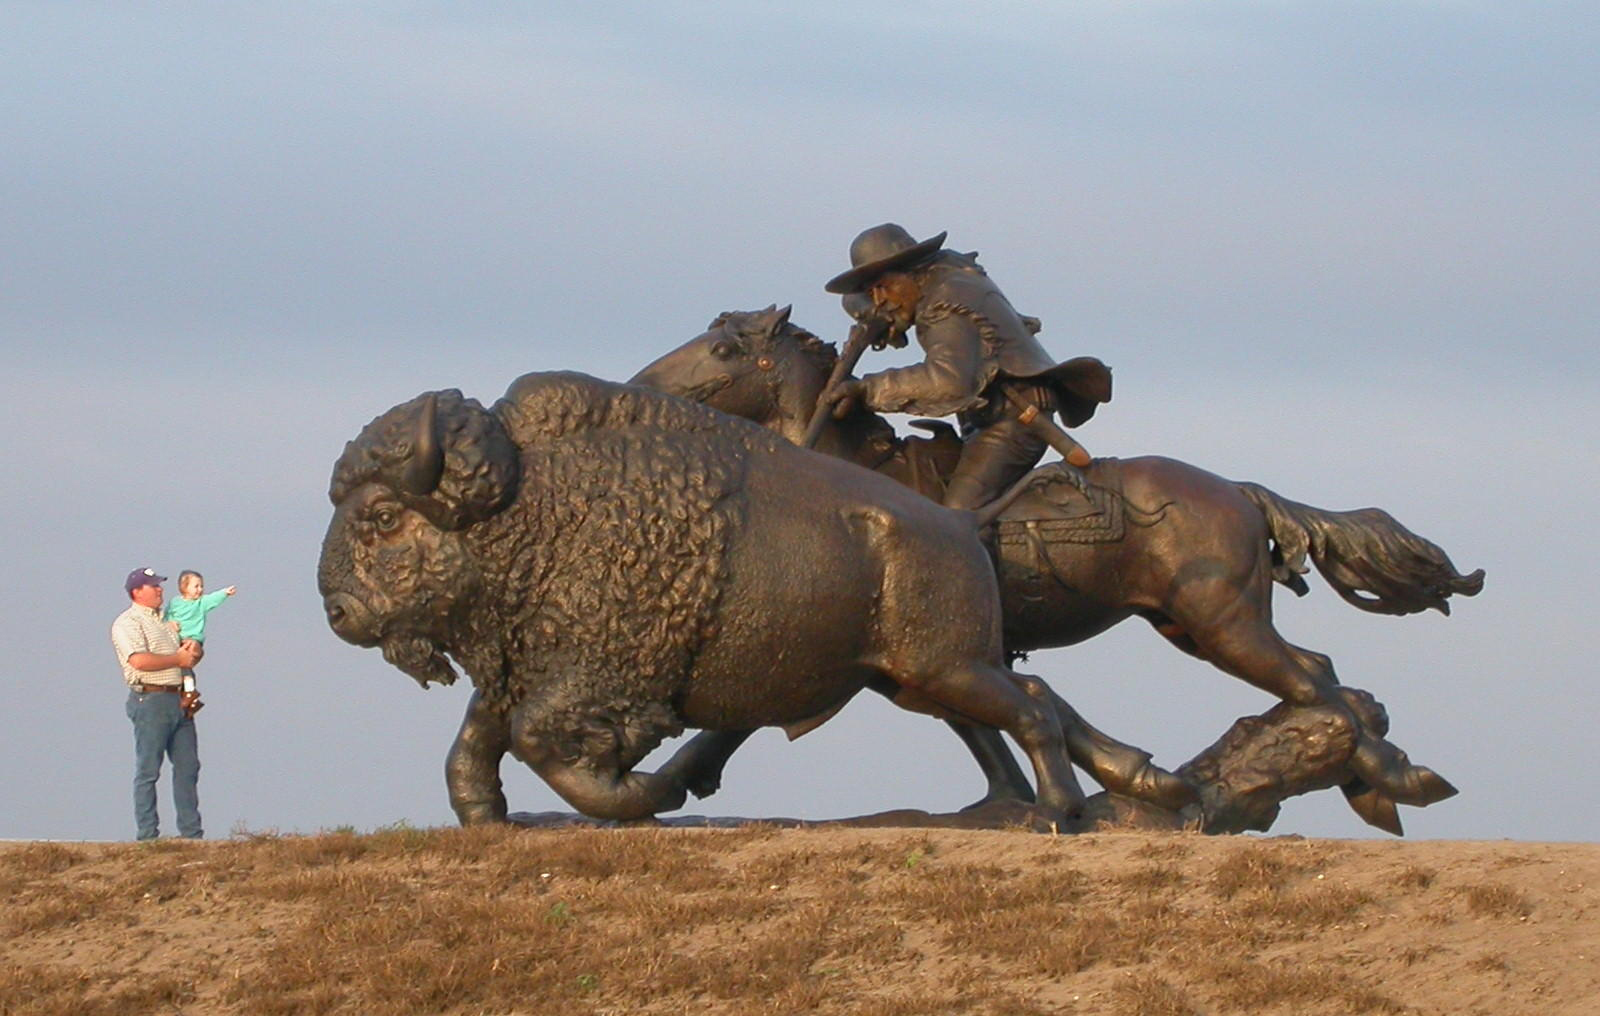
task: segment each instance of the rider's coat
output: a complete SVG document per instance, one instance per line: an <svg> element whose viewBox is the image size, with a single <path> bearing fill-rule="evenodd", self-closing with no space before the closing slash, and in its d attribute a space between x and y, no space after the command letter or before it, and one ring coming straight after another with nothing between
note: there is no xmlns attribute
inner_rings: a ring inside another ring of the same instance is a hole
<svg viewBox="0 0 1600 1016"><path fill-rule="evenodd" d="M923 363L880 371L863 378L866 402L873 410L939 416L973 412L987 405L986 390L999 377L1030 378L1057 366L1004 295L973 258L947 250L916 273L922 292L914 318L916 338L926 353Z"/></svg>

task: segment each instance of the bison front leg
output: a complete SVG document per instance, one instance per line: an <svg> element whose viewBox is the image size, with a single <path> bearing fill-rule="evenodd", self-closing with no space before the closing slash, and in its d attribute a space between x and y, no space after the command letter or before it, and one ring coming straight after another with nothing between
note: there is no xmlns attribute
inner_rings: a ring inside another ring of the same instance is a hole
<svg viewBox="0 0 1600 1016"><path fill-rule="evenodd" d="M505 718L489 709L478 692L474 690L459 731L446 759L446 781L451 805L462 825L504 822L507 817L507 805L499 773L500 762L510 748L509 724Z"/></svg>
<svg viewBox="0 0 1600 1016"><path fill-rule="evenodd" d="M511 723L515 754L530 767L569 805L592 818L626 821L649 818L659 812L681 808L687 797L686 785L676 774L625 771L620 761L615 734L602 723L580 732L584 751L576 757L565 757L544 733L544 728L524 713Z"/></svg>
<svg viewBox="0 0 1600 1016"><path fill-rule="evenodd" d="M720 789L723 770L730 757L755 731L749 730L728 731L704 730L692 737L687 744L678 749L657 773L677 780L698 798L707 798Z"/></svg>
<svg viewBox="0 0 1600 1016"><path fill-rule="evenodd" d="M596 768L588 759L571 762L551 758L532 764L535 771L569 804L582 813L594 818L625 821L649 818L659 812L675 810L684 804L687 794L685 785L669 776L657 773L623 772L617 769Z"/></svg>

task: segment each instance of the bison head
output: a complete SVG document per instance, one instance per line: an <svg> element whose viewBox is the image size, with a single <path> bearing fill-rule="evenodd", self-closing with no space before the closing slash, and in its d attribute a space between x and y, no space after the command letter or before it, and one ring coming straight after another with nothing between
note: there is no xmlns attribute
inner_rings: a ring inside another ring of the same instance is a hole
<svg viewBox="0 0 1600 1016"><path fill-rule="evenodd" d="M377 417L349 444L335 466L329 494L336 509L323 543L317 577L329 625L344 640L360 646L381 646L386 659L422 684L454 682L457 674L445 656L450 634L482 585L475 565L462 539L463 531L502 510L516 496L520 462L517 450L498 419L455 389L424 394Z"/></svg>

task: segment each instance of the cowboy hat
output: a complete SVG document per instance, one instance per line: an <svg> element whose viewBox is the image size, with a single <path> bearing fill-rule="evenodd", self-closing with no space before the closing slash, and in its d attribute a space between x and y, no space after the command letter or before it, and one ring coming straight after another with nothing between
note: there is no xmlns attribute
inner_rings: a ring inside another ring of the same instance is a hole
<svg viewBox="0 0 1600 1016"><path fill-rule="evenodd" d="M841 294L861 292L884 273L920 262L940 250L947 233L943 232L921 242L915 241L909 232L897 224L887 223L865 230L856 237L850 248L852 268L828 281L824 287L827 292Z"/></svg>

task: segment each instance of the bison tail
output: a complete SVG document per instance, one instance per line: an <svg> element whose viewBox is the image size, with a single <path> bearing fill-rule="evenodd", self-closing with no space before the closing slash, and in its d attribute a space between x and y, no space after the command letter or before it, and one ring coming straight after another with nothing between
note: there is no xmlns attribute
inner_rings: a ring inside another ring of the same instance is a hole
<svg viewBox="0 0 1600 1016"><path fill-rule="evenodd" d="M1432 608L1449 615L1451 595L1475 596L1483 586L1484 570L1462 575L1441 548L1406 528L1385 511L1373 507L1345 512L1318 509L1289 500L1256 483L1235 483L1236 488L1261 511L1267 522L1273 547L1274 579L1305 595L1306 556L1341 597L1358 609L1381 614L1406 615Z"/></svg>

